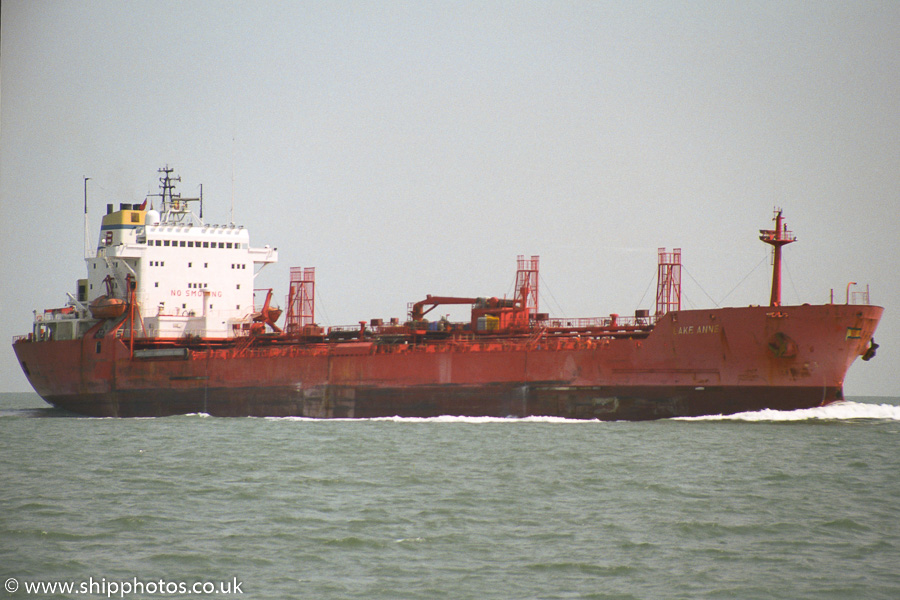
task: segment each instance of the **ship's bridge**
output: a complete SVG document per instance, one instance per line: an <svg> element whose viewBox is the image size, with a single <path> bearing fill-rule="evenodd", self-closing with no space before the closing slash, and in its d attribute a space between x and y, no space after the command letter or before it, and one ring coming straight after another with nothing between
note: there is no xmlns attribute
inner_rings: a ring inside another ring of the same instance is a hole
<svg viewBox="0 0 900 600"><path fill-rule="evenodd" d="M173 192L175 179L168 168L162 169L160 210L147 209L148 200L139 205L122 204L117 212L110 203L102 221L96 255L86 258L88 277L84 283L86 300L91 301L104 296L130 301L130 284L142 319L143 335L150 337L181 337L187 335L206 337L229 337L252 320L254 311L253 282L257 273L268 264L277 262L277 250L268 246L257 248L250 247L249 231L241 225L207 225L189 209L189 202L200 202L202 215L202 197L194 199L182 198Z"/></svg>
<svg viewBox="0 0 900 600"><path fill-rule="evenodd" d="M135 296L149 337L179 337L186 335L229 337L234 334L235 324L249 322L254 310L253 281L255 276L265 265L277 262L277 250L271 247L251 248L248 229L230 225L205 225L161 223L157 225L143 224L119 230L113 236L114 244L99 249L97 256L87 259L88 275L88 297L92 299L104 294L125 298L129 275L135 282ZM138 215L140 223L147 215L142 211L123 211L116 221L130 221L129 213Z"/></svg>

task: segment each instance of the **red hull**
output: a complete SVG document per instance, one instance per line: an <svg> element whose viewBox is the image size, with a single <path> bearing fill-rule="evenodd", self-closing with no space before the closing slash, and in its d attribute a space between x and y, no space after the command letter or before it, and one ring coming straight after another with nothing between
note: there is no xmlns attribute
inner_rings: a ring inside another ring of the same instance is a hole
<svg viewBox="0 0 900 600"><path fill-rule="evenodd" d="M792 306L788 307L753 307L671 312L662 317L650 333L581 339L570 336L489 337L395 345L366 342L303 343L261 338L248 348L237 345L212 350L201 342L183 342L181 356L131 353L127 340L91 337L68 341L18 341L13 345L18 358L33 387L48 403L82 414L96 416L160 416L198 412L226 416L378 417L383 416L427 417L441 415L517 417L535 415L611 420L636 420L739 412L768 408L784 410L819 406L841 399L844 376L854 359L865 351L883 311L882 307L853 305ZM172 348L157 342L135 340L136 349Z"/></svg>

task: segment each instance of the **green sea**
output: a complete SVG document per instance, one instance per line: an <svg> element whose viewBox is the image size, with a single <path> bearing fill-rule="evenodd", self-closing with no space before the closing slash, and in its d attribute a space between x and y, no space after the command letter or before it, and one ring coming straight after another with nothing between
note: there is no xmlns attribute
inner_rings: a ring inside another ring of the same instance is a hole
<svg viewBox="0 0 900 600"><path fill-rule="evenodd" d="M259 599L610 599L614 598L755 599L895 599L900 597L900 398L858 398L824 408L790 412L764 411L733 416L644 422L583 422L546 418L512 419L464 418L344 420L217 418L200 415L142 419L79 418L47 406L34 394L1 394L0 405L0 598L152 598L241 597Z"/></svg>

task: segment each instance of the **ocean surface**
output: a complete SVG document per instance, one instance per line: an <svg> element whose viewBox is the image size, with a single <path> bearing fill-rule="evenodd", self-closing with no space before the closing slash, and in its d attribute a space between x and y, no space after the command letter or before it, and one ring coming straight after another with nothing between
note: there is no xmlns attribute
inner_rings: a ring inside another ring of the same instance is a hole
<svg viewBox="0 0 900 600"><path fill-rule="evenodd" d="M183 597L426 599L605 599L610 598L900 599L900 398L861 398L819 409L639 423L467 418L341 420L214 418L202 415L127 420L74 417L45 405L35 394L0 394L0 579L5 583L0 598Z"/></svg>

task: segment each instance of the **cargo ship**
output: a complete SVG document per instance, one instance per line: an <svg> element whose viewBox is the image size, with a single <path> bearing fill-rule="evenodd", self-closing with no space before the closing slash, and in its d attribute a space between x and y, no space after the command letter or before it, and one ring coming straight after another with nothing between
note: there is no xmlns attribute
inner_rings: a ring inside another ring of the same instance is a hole
<svg viewBox="0 0 900 600"><path fill-rule="evenodd" d="M200 198L184 198L174 190L179 179L168 166L160 170L160 191L140 204L107 205L96 248L86 249L87 278L81 279L63 307L36 311L31 333L13 338L13 348L22 370L37 393L49 404L78 414L101 417L151 417L195 413L217 416L296 416L318 418L429 417L445 415L507 417L552 416L576 419L641 420L774 409L787 410L822 406L842 399L844 375L858 356L868 361L876 352L873 335L884 309L869 303L869 290L848 285L845 298L819 305L783 305L781 301L782 247L797 240L776 208L773 229L760 230L759 239L772 247L772 283L769 305L682 310L681 305L681 250L658 249L656 308L588 318L553 318L539 310L539 257L518 256L513 297L429 295L408 305L406 319L365 319L351 326L325 328L315 321L315 268L292 268L284 311L274 306L272 290L254 289L254 277L277 260L277 248L252 246L246 227L205 224L202 219L202 186ZM470 317L462 323L432 316L436 307L469 306ZM87 195L85 186L85 229L87 233Z"/></svg>

